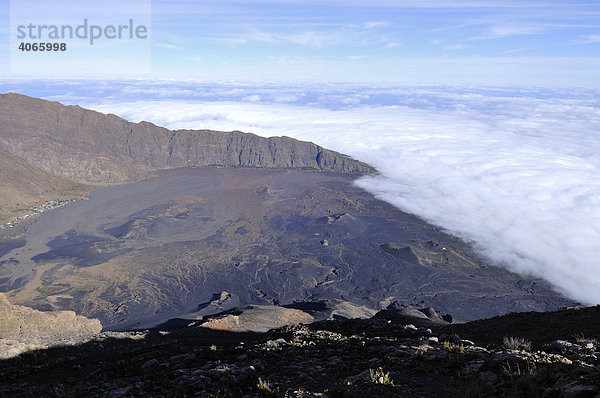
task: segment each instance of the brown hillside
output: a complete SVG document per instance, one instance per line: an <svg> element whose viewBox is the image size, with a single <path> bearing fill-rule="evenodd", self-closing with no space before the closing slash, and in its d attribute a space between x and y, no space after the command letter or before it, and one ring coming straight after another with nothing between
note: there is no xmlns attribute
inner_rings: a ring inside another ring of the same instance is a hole
<svg viewBox="0 0 600 398"><path fill-rule="evenodd" d="M64 199L76 197L88 190L83 185L50 174L33 166L21 159L0 150L0 220L7 217L12 213L52 199Z"/></svg>

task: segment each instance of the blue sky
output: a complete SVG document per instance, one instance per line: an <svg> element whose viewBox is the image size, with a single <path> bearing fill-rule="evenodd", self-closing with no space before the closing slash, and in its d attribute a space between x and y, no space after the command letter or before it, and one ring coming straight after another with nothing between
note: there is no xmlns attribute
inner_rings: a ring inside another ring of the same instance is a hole
<svg viewBox="0 0 600 398"><path fill-rule="evenodd" d="M599 87L600 82L600 4L596 1L497 1L385 0L359 1L277 0L153 1L131 0L101 4L104 11L120 10L112 17L123 20L139 6L151 3L151 33L149 41L132 43L139 46L148 44L151 50L148 68L138 71L135 62L126 60L129 49L117 51L103 43L76 55L86 66L38 70L38 77L106 77L220 80L378 82L418 84L471 84ZM85 18L100 20L97 2L52 1L56 16L78 20ZM9 28L9 1L1 0L2 52L3 73L8 73L6 65L10 39L16 33ZM57 57L44 56L36 59L37 64L51 64ZM28 68L21 66L9 76L18 77ZM31 16L36 15L39 7L30 6ZM137 66L147 61L138 56ZM13 4L23 4L23 0L14 0Z"/></svg>

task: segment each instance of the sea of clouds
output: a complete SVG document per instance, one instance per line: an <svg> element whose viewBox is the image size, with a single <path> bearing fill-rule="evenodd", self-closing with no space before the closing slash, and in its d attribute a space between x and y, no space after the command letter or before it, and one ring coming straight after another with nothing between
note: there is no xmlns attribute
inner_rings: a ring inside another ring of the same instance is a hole
<svg viewBox="0 0 600 398"><path fill-rule="evenodd" d="M229 83L209 84L175 81L154 83L140 82L77 82L59 92L51 83L32 85L28 94L75 104L118 115L132 121L146 120L170 128L240 130L264 136L288 136L317 143L373 165L381 175L360 178L356 184L404 211L418 215L473 244L491 262L517 272L544 278L565 294L586 304L600 304L600 92L591 90L553 90L510 88L361 86L357 85L282 85ZM10 84L0 85L3 92L9 91Z"/></svg>

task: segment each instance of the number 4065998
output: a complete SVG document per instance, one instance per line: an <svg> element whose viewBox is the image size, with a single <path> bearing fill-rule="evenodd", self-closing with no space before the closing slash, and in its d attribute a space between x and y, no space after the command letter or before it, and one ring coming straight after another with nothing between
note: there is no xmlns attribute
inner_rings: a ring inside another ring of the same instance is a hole
<svg viewBox="0 0 600 398"><path fill-rule="evenodd" d="M66 51L67 48L66 43L27 43L23 42L19 45L18 49L22 51Z"/></svg>

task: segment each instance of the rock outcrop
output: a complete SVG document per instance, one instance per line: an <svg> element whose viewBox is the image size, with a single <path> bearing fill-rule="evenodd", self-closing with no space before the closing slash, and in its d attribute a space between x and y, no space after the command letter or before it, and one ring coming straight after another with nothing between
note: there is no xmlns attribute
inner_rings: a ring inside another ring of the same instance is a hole
<svg viewBox="0 0 600 398"><path fill-rule="evenodd" d="M259 332L263 333L269 330L289 325L294 325L304 323L310 323L314 321L313 317L307 313L296 309L291 309L277 306L259 305L254 305L237 308L207 320L200 325L203 327L216 330L221 330L233 332Z"/></svg>
<svg viewBox="0 0 600 398"><path fill-rule="evenodd" d="M287 137L277 137L265 138L237 131L225 132L202 130L182 130L172 131L147 122L131 123L112 114L108 115L84 109L78 106L63 106L62 104L11 93L0 95L0 149L25 160L32 165L54 175L80 182L106 182L117 183L139 178L149 171L169 168L211 166L280 168L312 169L346 173L370 173L374 171L371 167L341 154L323 148L313 143L300 141Z"/></svg>
<svg viewBox="0 0 600 398"><path fill-rule="evenodd" d="M102 327L100 321L79 316L72 311L65 311L43 312L28 307L10 304L4 293L0 293L0 358L8 358L33 349L46 348L53 345L61 345L67 342L84 340L87 336L100 333Z"/></svg>

